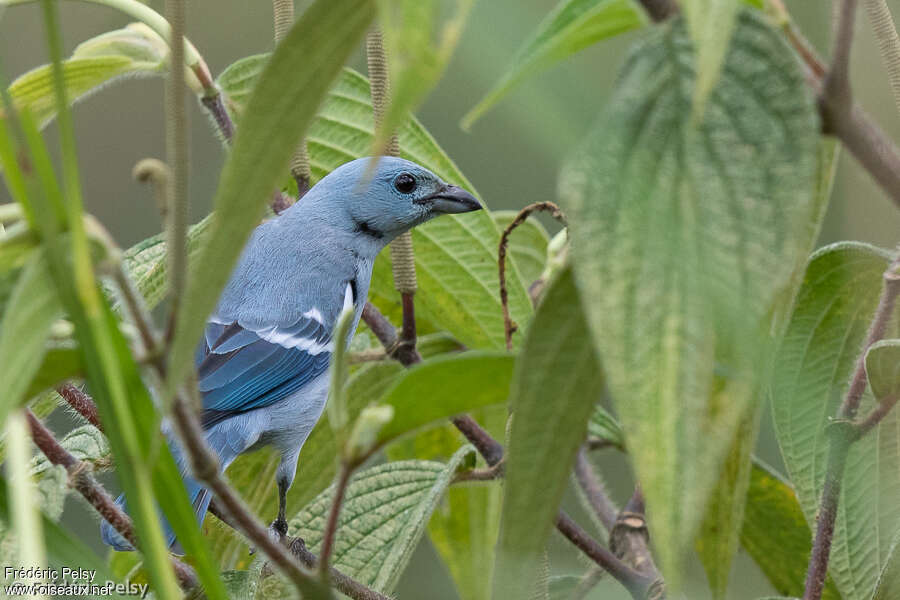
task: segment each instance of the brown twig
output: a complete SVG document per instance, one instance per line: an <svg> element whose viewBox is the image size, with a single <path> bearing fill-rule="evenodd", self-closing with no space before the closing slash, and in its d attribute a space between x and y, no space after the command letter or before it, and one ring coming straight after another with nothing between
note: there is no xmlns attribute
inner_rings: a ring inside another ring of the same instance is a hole
<svg viewBox="0 0 900 600"><path fill-rule="evenodd" d="M586 451L583 446L577 454L574 470L576 478L590 505L606 530L611 531L616 524L618 510L609 498L605 491L602 483L596 475L588 459Z"/></svg>
<svg viewBox="0 0 900 600"><path fill-rule="evenodd" d="M900 266L900 259L895 259L885 272L883 290L863 347L858 357L850 385L837 413L837 418L828 426L829 442L825 478L819 508L814 539L805 583L803 600L820 600L826 579L845 466L850 447L859 437L863 425L868 432L890 411L890 405L877 410L859 426L853 422L868 382L865 366L865 355L870 346L884 337L888 323L892 317L900 289L900 275L896 272ZM849 18L846 14L842 12L842 18Z"/></svg>
<svg viewBox="0 0 900 600"><path fill-rule="evenodd" d="M371 303L367 302L363 309L361 318L373 332L385 349L385 353L405 366L409 366L421 362L421 357L414 345L403 344L393 324Z"/></svg>
<svg viewBox="0 0 900 600"><path fill-rule="evenodd" d="M103 428L102 424L99 419L97 408L91 397L71 383L67 383L57 387L56 391L72 408L86 419L92 425L102 432Z"/></svg>
<svg viewBox="0 0 900 600"><path fill-rule="evenodd" d="M223 101L221 92L211 96L203 96L200 101L202 105L208 112L214 121L221 136L223 141L228 145L232 141L234 130L234 125Z"/></svg>
<svg viewBox="0 0 900 600"><path fill-rule="evenodd" d="M139 545L134 533L132 521L115 503L111 496L91 475L91 466L76 458L58 442L52 432L34 415L30 409L26 409L25 413L33 441L51 463L65 468L69 477L69 485L76 489L88 503L134 547ZM191 567L173 557L171 563L182 589L189 590L197 587L197 579Z"/></svg>
<svg viewBox="0 0 900 600"><path fill-rule="evenodd" d="M512 335L517 329L517 325L511 320L508 304L508 292L506 284L506 259L509 237L513 230L526 221L529 216L536 212L544 211L549 213L564 226L567 226L566 218L558 205L552 202L546 201L531 204L523 208L501 234L498 250L498 273L500 288L500 296L504 322L505 338L507 350L512 350Z"/></svg>
<svg viewBox="0 0 900 600"><path fill-rule="evenodd" d="M340 468L335 487L335 491L323 535L320 557L319 571L321 576L327 573L329 560L333 550L335 538L339 522L340 511L352 471L352 466L342 461Z"/></svg>
<svg viewBox="0 0 900 600"><path fill-rule="evenodd" d="M626 505L616 518L614 526L610 531L610 548L614 554L630 566L654 581L654 592L648 596L652 597L661 597L664 592L664 582L654 562L649 547L649 532L644 515L645 511L644 500L640 486L636 486L634 493Z"/></svg>
<svg viewBox="0 0 900 600"><path fill-rule="evenodd" d="M458 483L474 481L491 481L503 477L504 473L504 463L501 461L493 466L481 469L471 469L457 472L452 479L452 483Z"/></svg>
<svg viewBox="0 0 900 600"><path fill-rule="evenodd" d="M390 600L388 597L366 586L334 568L330 566L329 571L331 582L338 591L354 600ZM289 546L292 554L296 557L306 566L311 569L317 569L318 558L307 549L302 539L298 537L292 540Z"/></svg>

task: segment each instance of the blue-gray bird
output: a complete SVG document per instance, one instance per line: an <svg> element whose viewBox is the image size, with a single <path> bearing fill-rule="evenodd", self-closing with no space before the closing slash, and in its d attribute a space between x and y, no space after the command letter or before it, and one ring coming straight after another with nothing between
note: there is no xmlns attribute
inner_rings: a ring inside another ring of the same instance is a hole
<svg viewBox="0 0 900 600"><path fill-rule="evenodd" d="M480 210L480 203L464 189L448 184L423 167L401 158L381 157L373 169L372 158L357 159L332 171L283 214L256 227L207 325L195 359L203 405L202 422L209 445L218 454L223 470L240 454L271 444L282 455L276 476L279 498L278 515L271 527L282 535L288 530L285 515L286 496L294 478L300 449L321 415L328 395L330 359L336 343L349 344L365 304L376 255L396 236L439 215ZM212 494L189 475L179 448L169 437L199 521L203 522ZM353 308L354 320L347 340L332 340L332 331L343 308ZM133 549L105 520L100 528L104 542L119 550ZM168 524L163 522L171 547L176 538Z"/></svg>

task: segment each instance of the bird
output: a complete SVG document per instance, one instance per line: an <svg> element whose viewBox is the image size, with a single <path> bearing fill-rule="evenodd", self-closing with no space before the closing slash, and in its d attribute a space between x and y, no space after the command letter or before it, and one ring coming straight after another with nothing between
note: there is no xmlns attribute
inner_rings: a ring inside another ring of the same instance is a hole
<svg viewBox="0 0 900 600"><path fill-rule="evenodd" d="M281 455L275 478L278 491L278 514L269 528L280 536L287 535L286 497L295 477L300 450L323 411L328 396L330 363L336 344L349 345L366 303L375 257L397 236L440 215L477 211L483 207L467 190L447 183L425 167L398 157L365 157L348 162L331 171L285 212L255 227L208 322L194 358L202 407L200 418L207 443L218 456L222 471L241 454L270 445ZM201 525L211 501L211 492L192 476L177 440L165 422L163 428ZM108 521L101 522L101 540L118 551L134 550ZM346 309L354 311L347 339L333 340L333 330L340 315ZM176 552L179 547L169 523L159 516L170 547ZM124 495L115 501L127 511Z"/></svg>

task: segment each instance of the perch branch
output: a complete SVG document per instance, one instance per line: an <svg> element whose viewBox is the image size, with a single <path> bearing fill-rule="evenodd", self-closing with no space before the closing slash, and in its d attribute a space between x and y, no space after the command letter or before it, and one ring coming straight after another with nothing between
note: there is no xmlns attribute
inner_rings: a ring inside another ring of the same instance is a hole
<svg viewBox="0 0 900 600"><path fill-rule="evenodd" d="M503 231L499 242L498 253L498 273L500 289L500 296L504 322L505 340L507 350L512 350L512 335L517 329L517 324L512 321L509 310L508 301L508 292L506 282L506 260L509 237L514 230L528 219L533 213L543 211L548 212L565 227L567 223L566 218L558 205L552 202L546 201L531 204L523 208Z"/></svg>
<svg viewBox="0 0 900 600"><path fill-rule="evenodd" d="M815 534L805 582L803 600L820 600L823 592L833 539L834 530L846 461L851 446L861 433L871 430L888 412L895 402L883 402L860 426L853 422L868 382L865 366L865 355L870 346L884 337L887 326L893 314L900 288L900 276L897 271L900 266L900 259L895 259L885 272L883 290L863 347L858 357L850 385L837 413L837 418L828 427L829 442L825 478L820 502ZM840 18L848 18L842 10Z"/></svg>
<svg viewBox="0 0 900 600"><path fill-rule="evenodd" d="M134 547L139 547L133 528L132 520L115 503L111 496L90 474L91 470L90 466L76 458L57 441L53 433L27 408L25 412L34 443L52 464L64 467L68 473L70 485L77 490L102 518L108 522ZM197 587L197 580L193 571L189 566L173 557L171 562L182 589L189 590Z"/></svg>
<svg viewBox="0 0 900 600"><path fill-rule="evenodd" d="M655 564L649 549L649 532L644 514L645 508L643 495L640 486L636 486L634 493L625 506L616 518L614 526L610 531L610 547L613 553L627 564L654 581L653 591L648 595L652 598L660 596L664 591L664 585L663 580Z"/></svg>

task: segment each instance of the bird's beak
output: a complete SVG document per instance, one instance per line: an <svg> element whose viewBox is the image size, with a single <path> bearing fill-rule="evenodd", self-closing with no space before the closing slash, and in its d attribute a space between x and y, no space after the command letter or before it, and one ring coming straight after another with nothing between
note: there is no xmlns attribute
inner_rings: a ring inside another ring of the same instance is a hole
<svg viewBox="0 0 900 600"><path fill-rule="evenodd" d="M475 197L465 190L457 186L449 185L438 192L424 199L430 204L432 212L443 214L455 214L476 211L482 209L481 205Z"/></svg>

